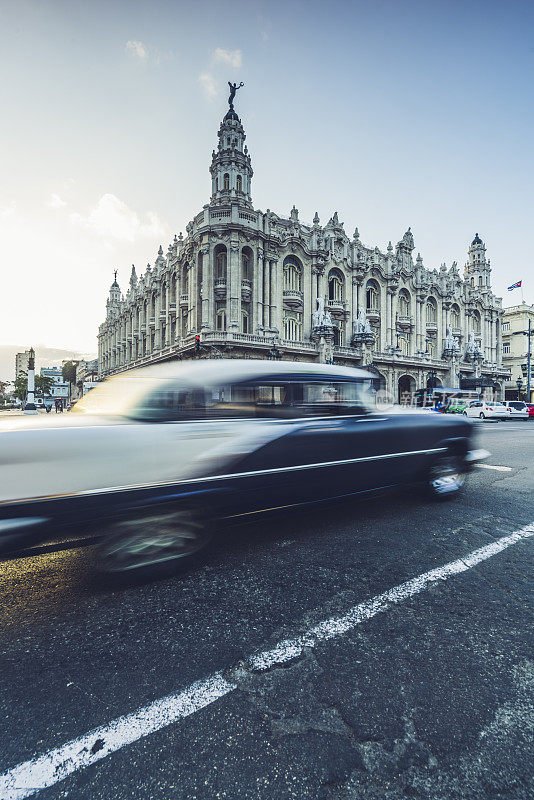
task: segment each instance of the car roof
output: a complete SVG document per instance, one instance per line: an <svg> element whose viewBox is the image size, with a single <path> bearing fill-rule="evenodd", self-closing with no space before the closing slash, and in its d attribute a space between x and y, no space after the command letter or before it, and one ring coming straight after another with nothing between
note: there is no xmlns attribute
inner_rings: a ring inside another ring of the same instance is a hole
<svg viewBox="0 0 534 800"><path fill-rule="evenodd" d="M114 380L138 378L145 378L167 380L177 379L201 385L225 382L233 382L261 377L291 375L324 376L331 380L338 379L371 379L375 376L364 369L308 362L273 361L257 359L203 359L195 361L170 361L120 373L112 377Z"/></svg>

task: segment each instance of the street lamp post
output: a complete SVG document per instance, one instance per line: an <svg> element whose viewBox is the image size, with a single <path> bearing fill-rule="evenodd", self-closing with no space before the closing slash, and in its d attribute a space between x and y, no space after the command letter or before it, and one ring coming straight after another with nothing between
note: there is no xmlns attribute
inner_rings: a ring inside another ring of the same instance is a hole
<svg viewBox="0 0 534 800"><path fill-rule="evenodd" d="M518 391L518 400L522 399L521 398L521 391L523 383L521 377L519 377L516 382L517 387Z"/></svg>
<svg viewBox="0 0 534 800"><path fill-rule="evenodd" d="M27 391L24 412L28 414L37 414L37 409L35 403L35 353L33 347L29 351L27 382Z"/></svg>

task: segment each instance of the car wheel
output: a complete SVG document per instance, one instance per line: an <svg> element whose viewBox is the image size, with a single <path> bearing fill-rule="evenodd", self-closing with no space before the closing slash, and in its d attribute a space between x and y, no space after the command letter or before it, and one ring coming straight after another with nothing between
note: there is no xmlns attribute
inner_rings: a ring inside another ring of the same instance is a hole
<svg viewBox="0 0 534 800"><path fill-rule="evenodd" d="M106 531L98 548L98 558L101 571L108 573L131 575L140 573L153 574L168 572L178 565L189 563L200 551L204 549L212 538L204 524L199 521L191 511L182 510L178 511L153 512L144 516L122 520L114 524Z"/></svg>
<svg viewBox="0 0 534 800"><path fill-rule="evenodd" d="M485 418L485 414L482 412L480 412L479 417L482 420L486 419Z"/></svg>
<svg viewBox="0 0 534 800"><path fill-rule="evenodd" d="M461 458L452 454L446 454L437 458L430 468L427 479L427 492L432 499L441 500L451 498L457 495L462 488L465 482L465 467Z"/></svg>

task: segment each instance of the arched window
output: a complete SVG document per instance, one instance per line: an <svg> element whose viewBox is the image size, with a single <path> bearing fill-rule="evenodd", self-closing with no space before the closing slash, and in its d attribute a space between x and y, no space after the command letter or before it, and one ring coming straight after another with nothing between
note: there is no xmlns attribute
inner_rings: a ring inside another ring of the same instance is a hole
<svg viewBox="0 0 534 800"><path fill-rule="evenodd" d="M243 176L239 175L237 177L237 191L241 193L242 191L242 177Z"/></svg>
<svg viewBox="0 0 534 800"><path fill-rule="evenodd" d="M302 291L302 267L298 259L293 256L289 256L284 259L283 265L284 285L284 290L300 292Z"/></svg>
<svg viewBox="0 0 534 800"><path fill-rule="evenodd" d="M437 304L434 298L428 297L426 303L426 323L437 323Z"/></svg>
<svg viewBox="0 0 534 800"><path fill-rule="evenodd" d="M379 309L380 291L377 283L373 280L368 280L366 287L366 307L367 311L378 311Z"/></svg>
<svg viewBox="0 0 534 800"><path fill-rule="evenodd" d="M186 263L183 268L183 294L188 294L189 292L189 265L190 264Z"/></svg>
<svg viewBox="0 0 534 800"><path fill-rule="evenodd" d="M284 338L291 341L302 341L302 312L295 312L284 311Z"/></svg>
<svg viewBox="0 0 534 800"><path fill-rule="evenodd" d="M428 341L426 350L427 354L430 358L434 358L435 354L435 345L433 341Z"/></svg>
<svg viewBox="0 0 534 800"><path fill-rule="evenodd" d="M242 332L244 333L248 333L250 332L249 327L249 313L246 311L242 311Z"/></svg>
<svg viewBox="0 0 534 800"><path fill-rule="evenodd" d="M481 274L479 277L479 286L482 287L483 285L483 278Z"/></svg>
<svg viewBox="0 0 534 800"><path fill-rule="evenodd" d="M399 293L399 316L410 316L410 296L406 289L402 289Z"/></svg>
<svg viewBox="0 0 534 800"><path fill-rule="evenodd" d="M474 332L478 334L482 333L481 332L481 319L479 311L475 311L473 316Z"/></svg>
<svg viewBox="0 0 534 800"><path fill-rule="evenodd" d="M402 355L407 356L410 354L410 343L408 334L407 335L399 336L398 341L399 345Z"/></svg>
<svg viewBox="0 0 534 800"><path fill-rule="evenodd" d="M474 287L475 283L473 275L471 278L471 286Z"/></svg>
<svg viewBox="0 0 534 800"><path fill-rule="evenodd" d="M216 279L226 279L227 267L227 251L225 245L218 245L215 249L215 275Z"/></svg>
<svg viewBox="0 0 534 800"><path fill-rule="evenodd" d="M344 342L343 329L340 324L333 325L334 346L343 346Z"/></svg>
<svg viewBox="0 0 534 800"><path fill-rule="evenodd" d="M252 280L252 251L249 247L245 247L242 251L241 261L242 267L242 279Z"/></svg>
<svg viewBox="0 0 534 800"><path fill-rule="evenodd" d="M222 331L226 330L226 308L220 308L216 314L216 328L218 331Z"/></svg>
<svg viewBox="0 0 534 800"><path fill-rule="evenodd" d="M228 173L225 173L223 177L223 187L225 191L228 191L230 187L230 177Z"/></svg>
<svg viewBox="0 0 534 800"><path fill-rule="evenodd" d="M451 324L452 328L460 328L460 309L455 303L451 308Z"/></svg>
<svg viewBox="0 0 534 800"><path fill-rule="evenodd" d="M344 294L344 276L338 269L332 269L328 276L328 283L329 299L333 301L342 301Z"/></svg>

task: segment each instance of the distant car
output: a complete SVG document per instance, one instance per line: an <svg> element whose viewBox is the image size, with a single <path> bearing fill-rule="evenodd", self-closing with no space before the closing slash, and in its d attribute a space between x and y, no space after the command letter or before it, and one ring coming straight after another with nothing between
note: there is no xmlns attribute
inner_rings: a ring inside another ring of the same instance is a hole
<svg viewBox="0 0 534 800"><path fill-rule="evenodd" d="M455 414L462 414L466 408L469 401L464 399L454 399L456 400L451 400L446 410L446 413Z"/></svg>
<svg viewBox="0 0 534 800"><path fill-rule="evenodd" d="M529 414L529 418L530 418L534 417L534 404L530 403L526 403L527 409Z"/></svg>
<svg viewBox="0 0 534 800"><path fill-rule="evenodd" d="M509 418L509 412L504 404L500 402L493 402L489 403L481 400L472 400L467 406L462 413L468 417L482 419L480 420L489 419L505 420Z"/></svg>
<svg viewBox="0 0 534 800"><path fill-rule="evenodd" d="M87 520L102 537L99 553L103 568L111 572L129 572L191 557L206 545L218 520L256 516L263 512L415 483L436 499L455 496L474 463L489 454L473 448L473 424L466 419L401 409L387 413L372 410L369 389L373 376L362 370L321 364L222 359L213 361L172 362L123 373L102 383L77 403L70 414L0 422L0 535L6 547L52 536L60 528L79 530Z"/></svg>
<svg viewBox="0 0 534 800"><path fill-rule="evenodd" d="M529 420L529 413L528 408L526 403L522 401L505 401L504 405L507 409L509 413L509 418L518 419Z"/></svg>

